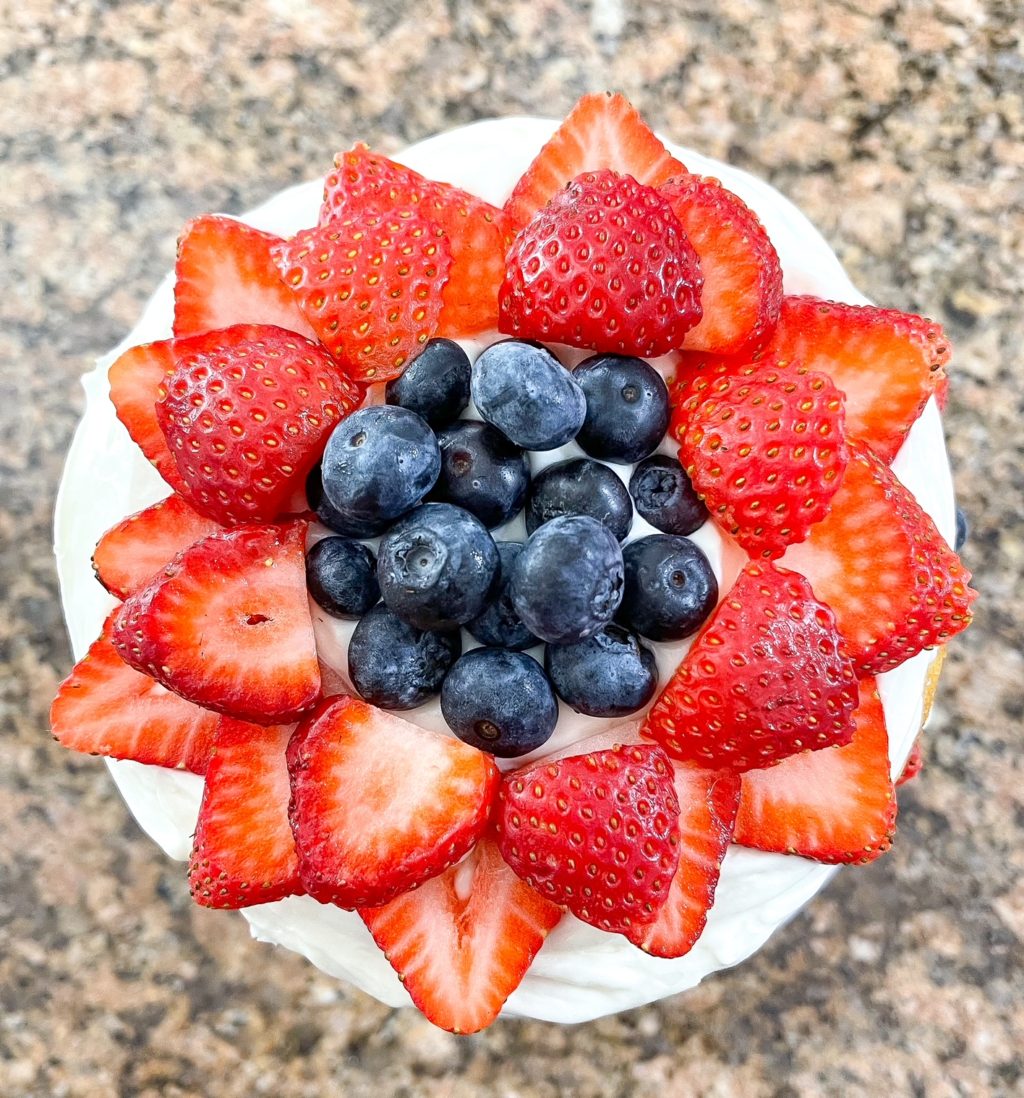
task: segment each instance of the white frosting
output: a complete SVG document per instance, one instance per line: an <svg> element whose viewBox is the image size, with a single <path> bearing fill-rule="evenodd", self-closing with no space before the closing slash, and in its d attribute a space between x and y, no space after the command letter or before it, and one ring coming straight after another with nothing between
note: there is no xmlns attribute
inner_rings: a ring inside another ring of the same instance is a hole
<svg viewBox="0 0 1024 1098"><path fill-rule="evenodd" d="M504 1012L565 1023L579 1022L646 1003L694 986L709 973L737 963L755 951L829 880L837 870L797 857L768 854L735 846L726 855L715 904L702 937L687 956L672 961L650 957L619 936L600 932L567 915L549 937ZM64 610L75 656L82 657L114 603L94 578L90 564L91 551L101 534L123 517L167 495L167 489L118 422L108 397L107 369L124 348L170 335L173 306L172 275L167 275L133 331L83 379L87 406L69 453L56 507L55 546ZM410 1005L410 998L357 916L301 896L244 910L255 937L299 951L327 973L347 980L389 1005ZM401 161L431 177L449 180L499 205L555 125L549 121L524 118L480 122L426 140L401 153ZM806 292L849 302L864 302L819 233L790 202L760 179L686 149L669 146L690 170L718 177L759 213L781 257L786 293ZM196 775L113 760L107 762L116 784L143 829L174 859L188 857L203 783ZM892 466L951 542L955 530L953 491L938 409L931 401ZM932 653L923 653L878 680L889 731L893 774L901 771L921 722L924 684ZM323 185L315 181L285 190L243 218L259 228L286 236L315 222ZM563 708L557 732L544 750L554 751L613 722L581 717ZM321 657L339 669L345 666L346 629L317 610ZM710 523L696 536L722 581L721 540ZM661 645L657 656L664 682L686 645ZM416 710L412 718L435 727L440 718L435 705ZM649 532L638 518L633 537Z"/></svg>

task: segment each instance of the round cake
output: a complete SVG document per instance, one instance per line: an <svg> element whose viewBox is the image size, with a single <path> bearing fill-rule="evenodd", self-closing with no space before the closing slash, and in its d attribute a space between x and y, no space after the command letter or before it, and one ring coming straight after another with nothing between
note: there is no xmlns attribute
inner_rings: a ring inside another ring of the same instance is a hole
<svg viewBox="0 0 1024 1098"><path fill-rule="evenodd" d="M706 925L689 951L675 958L652 956L624 936L584 922L569 910L560 916L502 1008L503 1013L572 1024L640 1005L691 988L709 974L745 959L825 885L837 868L793 853L775 853L732 843L725 854ZM76 658L82 659L117 603L94 575L90 556L106 530L167 496L167 485L126 432L109 397L108 368L129 348L171 337L175 313L174 274L161 283L132 333L85 378L86 410L72 445L58 499L55 532L63 606ZM410 992L358 913L303 894L242 908L256 938L300 952L326 973L345 980L391 1006L410 1005ZM431 180L444 180L500 208L556 130L556 123L528 117L477 122L403 149L396 160ZM778 254L786 296L808 295L831 302L867 305L819 233L789 201L762 181L687 148L665 146L695 176L715 178L755 213ZM111 757L107 763L121 793L144 830L174 859L189 859L204 789L202 775ZM895 453L890 468L951 546L955 536L954 498L936 395L931 395ZM902 774L925 717L925 698L937 652L932 646L877 674L892 778ZM574 745L587 740L581 751L667 739L636 734L648 705L627 716L586 715L560 700L555 731L541 746L510 758L496 757L497 770L507 774L551 757L572 757ZM243 223L287 239L316 223L325 191L321 180L288 189L240 218ZM359 695L349 673L349 646L357 622L333 616L312 600L310 606L318 656L332 691ZM747 558L718 514L689 535L710 564L723 598L728 594ZM696 641L691 636L652 643L661 691ZM438 696L399 715L415 726L450 735ZM553 463L586 455L576 442L530 454L531 478ZM449 333L474 361L502 336L495 330ZM529 533L519 513L495 533L495 541L524 541ZM572 367L601 347L571 348L550 339L563 365ZM671 384L680 366L672 353L648 357ZM659 532L638 516L623 541L624 546ZM681 443L670 430L657 452L675 460ZM626 486L635 464L605 464ZM306 536L309 546L333 532L313 521ZM384 402L383 386L369 386L368 405ZM459 414L462 420L477 420L480 411L472 402ZM479 642L464 633L466 651Z"/></svg>

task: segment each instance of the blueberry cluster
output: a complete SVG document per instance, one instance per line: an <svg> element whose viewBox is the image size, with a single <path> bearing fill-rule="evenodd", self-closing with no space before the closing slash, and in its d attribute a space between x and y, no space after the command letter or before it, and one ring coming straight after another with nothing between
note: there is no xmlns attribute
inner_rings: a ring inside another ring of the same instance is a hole
<svg viewBox="0 0 1024 1098"><path fill-rule="evenodd" d="M647 641L674 641L695 633L717 602L717 583L704 553L687 538L707 516L678 460L656 453L669 424L668 392L660 374L640 358L597 354L569 371L540 344L505 339L486 348L473 365L457 343L438 338L385 391L386 404L361 408L337 426L307 487L310 504L334 535L314 543L307 556L307 583L313 599L331 615L358 621L349 644L349 676L357 691L370 703L392 710L412 709L439 693L442 714L458 737L499 757L518 757L546 743L557 723L557 696L575 710L593 716L623 716L644 707L657 691L657 662ZM547 453L575 441L574 453L531 474L531 453ZM494 533L522 514L525 520L526 542ZM628 542L636 514L660 532ZM462 653L462 628L483 646ZM526 650L545 644L543 668ZM633 467L627 483L612 466ZM472 401L479 418L461 418ZM379 538L375 553L365 541Z"/></svg>

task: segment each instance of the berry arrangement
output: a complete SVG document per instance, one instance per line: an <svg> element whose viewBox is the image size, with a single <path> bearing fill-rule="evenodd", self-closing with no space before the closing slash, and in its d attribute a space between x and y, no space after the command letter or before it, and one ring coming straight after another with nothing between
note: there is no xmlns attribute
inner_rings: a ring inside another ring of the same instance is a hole
<svg viewBox="0 0 1024 1098"><path fill-rule="evenodd" d="M464 1034L490 1025L565 912L660 958L683 957L701 936L730 843L837 864L869 862L891 846L897 810L877 676L956 635L971 622L970 575L889 465L930 398L944 402L949 346L939 326L916 315L784 294L779 259L755 213L717 181L688 173L620 95L583 97L498 208L358 145L335 160L317 224L285 240L213 214L188 223L178 245L173 337L127 350L110 368L110 396L120 421L169 486L170 496L108 530L92 557L98 579L117 601L98 639L61 686L50 713L54 737L73 750L199 773L205 784L187 877L196 903L231 910L299 895L357 912L418 1006L434 1024ZM692 535L709 522L742 560L718 575ZM349 624L343 667L326 661L313 617ZM568 710L605 722L580 741L552 750L549 741ZM436 703L448 733L417 724L417 708ZM918 747L900 782L920 770Z"/></svg>

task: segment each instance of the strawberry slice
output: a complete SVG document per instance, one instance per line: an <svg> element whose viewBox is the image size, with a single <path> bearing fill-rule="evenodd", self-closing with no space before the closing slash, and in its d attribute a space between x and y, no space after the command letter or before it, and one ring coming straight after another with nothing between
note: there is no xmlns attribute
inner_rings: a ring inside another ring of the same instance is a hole
<svg viewBox="0 0 1024 1098"><path fill-rule="evenodd" d="M74 751L171 768L182 768L201 775L207 771L218 715L182 699L146 675L139 673L122 660L111 641L114 614L107 619L102 633L59 688L50 711L51 732L60 744Z"/></svg>
<svg viewBox="0 0 1024 1098"><path fill-rule="evenodd" d="M304 550L306 523L298 522L285 526L249 525L209 536L184 550L144 588L132 595L115 614L112 640L124 661L190 701L258 724L275 724L292 719L318 701L321 684L305 582Z"/></svg>
<svg viewBox="0 0 1024 1098"><path fill-rule="evenodd" d="M771 766L791 754L848 743L852 736L856 691L852 662L844 651L832 612L815 598L806 578L767 562L750 562L742 569L734 585L708 621L640 728L641 736L657 741L672 757L714 768L728 768L738 771Z"/></svg>
<svg viewBox="0 0 1024 1098"><path fill-rule="evenodd" d="M290 290L283 282L271 255L271 246L282 242L280 238L225 216L205 215L188 222L178 242L174 296L174 333L176 337L189 336L242 323L275 325L313 339L315 335Z"/></svg>
<svg viewBox="0 0 1024 1098"><path fill-rule="evenodd" d="M918 777L923 769L924 761L920 737L914 743L910 754L902 772L895 785L900 787Z"/></svg>
<svg viewBox="0 0 1024 1098"><path fill-rule="evenodd" d="M688 174L659 188L675 213L699 258L704 284L701 294L703 317L685 336L683 348L730 355L764 340L777 323L782 301L782 273L778 254L755 213L717 180Z"/></svg>
<svg viewBox="0 0 1024 1098"><path fill-rule="evenodd" d="M504 272L504 258L509 234L504 211L451 184L430 180L411 169L359 144L335 158L336 169L326 177L324 195L319 221L321 227L336 219L355 218L368 212L384 216L396 206L413 206L444 230L452 252L449 279L441 291L442 303L437 335L458 336L497 327L497 295Z"/></svg>
<svg viewBox="0 0 1024 1098"><path fill-rule="evenodd" d="M569 181L582 173L609 169L652 187L658 187L675 177L687 174L684 165L671 156L633 106L621 94L595 93L582 96L549 141L545 144L517 183L505 205L512 232L520 229Z"/></svg>
<svg viewBox="0 0 1024 1098"><path fill-rule="evenodd" d="M216 732L213 755L209 763L188 872L191 895L196 903L209 908L237 909L276 900L303 892L298 873L298 861L288 819L290 790L285 751L294 726L288 725L265 727L222 717Z"/></svg>
<svg viewBox="0 0 1024 1098"><path fill-rule="evenodd" d="M801 753L784 760L775 767L744 773L734 841L746 846L779 853L797 854L825 863L865 863L873 860L890 848L895 829L896 803L889 770L888 743L884 714L873 678L860 682L855 734L850 744L827 750Z"/></svg>
<svg viewBox="0 0 1024 1098"><path fill-rule="evenodd" d="M491 757L451 737L424 729L356 699L342 696L332 699L300 725L287 751L292 793L290 815L304 887L318 900L348 908L380 905L438 875L465 855L475 844L486 825L499 774Z"/></svg>
<svg viewBox="0 0 1024 1098"><path fill-rule="evenodd" d="M807 577L817 597L833 609L838 627L859 674L877 674L894 667L924 649L946 641L969 625L975 592L968 586L971 576L937 530L932 520L882 461L863 446L851 447L851 458L842 486L833 498L831 514L813 528L807 540L787 550L782 563Z"/></svg>
<svg viewBox="0 0 1024 1098"><path fill-rule="evenodd" d="M93 567L99 581L112 595L123 600L144 586L181 551L202 538L217 531L220 525L195 510L180 496L175 494L122 520L104 534L97 545L92 558Z"/></svg>
<svg viewBox="0 0 1024 1098"><path fill-rule="evenodd" d="M930 396L942 389L951 350L941 326L925 318L890 309L834 303L808 296L787 296L783 300L777 327L759 352L764 359L798 361L808 369L828 374L846 396L847 429L850 437L862 440L887 462L893 459Z"/></svg>
<svg viewBox="0 0 1024 1098"><path fill-rule="evenodd" d="M739 775L725 771L715 772L695 765L673 762L674 786L681 807L678 828L680 851L679 865L672 880L667 899L652 923L633 927L627 935L632 942L654 956L669 958L680 957L688 953L702 933L715 896L722 862L732 838L740 792Z"/></svg>
<svg viewBox="0 0 1024 1098"><path fill-rule="evenodd" d="M397 377L437 331L442 302L442 290L449 277L452 250L442 229L413 204L392 207L385 215L368 212L336 219L319 228L306 230L271 250L279 269L321 342L353 379L371 384Z"/></svg>
<svg viewBox="0 0 1024 1098"><path fill-rule="evenodd" d="M494 1022L508 996L518 987L550 930L559 922L562 910L536 893L516 876L502 858L494 840L483 837L465 859L420 886L381 907L360 909L361 917L419 1009L433 1024L456 1034L475 1033Z"/></svg>

